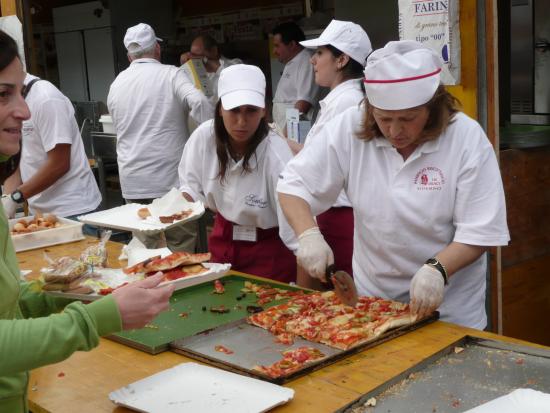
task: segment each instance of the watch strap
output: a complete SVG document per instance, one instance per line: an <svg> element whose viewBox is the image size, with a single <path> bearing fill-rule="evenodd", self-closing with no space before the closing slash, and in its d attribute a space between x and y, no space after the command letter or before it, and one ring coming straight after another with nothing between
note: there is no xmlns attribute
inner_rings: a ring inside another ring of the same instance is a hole
<svg viewBox="0 0 550 413"><path fill-rule="evenodd" d="M445 267L437 258L433 257L429 259L428 259L425 264L432 266L440 272L444 280L444 285L448 285L448 276L447 271Z"/></svg>

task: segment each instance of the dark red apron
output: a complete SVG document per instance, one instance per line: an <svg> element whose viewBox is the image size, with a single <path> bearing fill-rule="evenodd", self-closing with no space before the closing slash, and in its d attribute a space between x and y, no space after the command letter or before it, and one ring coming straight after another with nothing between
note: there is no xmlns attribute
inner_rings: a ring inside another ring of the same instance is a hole
<svg viewBox="0 0 550 413"><path fill-rule="evenodd" d="M208 248L212 255L211 262L226 263L231 263L234 270L264 277L284 282L296 282L296 257L285 245L279 237L279 228L262 229L257 228L257 242L233 240L233 223L225 219L221 214L217 213L212 231L208 241Z"/></svg>
<svg viewBox="0 0 550 413"><path fill-rule="evenodd" d="M336 269L348 272L353 277L352 266L353 244L354 223L353 209L350 207L333 207L316 217L318 225L322 234L334 253Z"/></svg>

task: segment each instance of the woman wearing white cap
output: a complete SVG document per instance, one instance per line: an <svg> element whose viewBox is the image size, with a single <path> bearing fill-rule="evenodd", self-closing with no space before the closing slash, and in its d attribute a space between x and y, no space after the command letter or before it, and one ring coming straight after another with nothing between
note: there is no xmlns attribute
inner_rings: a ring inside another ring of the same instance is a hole
<svg viewBox="0 0 550 413"><path fill-rule="evenodd" d="M325 125L316 137L319 143L298 154L287 166L277 188L283 210L299 238L298 261L313 277L324 278L326 266L332 263L332 253L315 224L311 215L328 208L343 188L354 210L355 226L353 265L355 281L360 294L386 297L402 301L410 300L414 313L423 316L438 308L444 320L476 328L486 327L485 300L486 250L489 246L506 245L509 240L502 183L494 151L480 125L458 110L457 101L440 84L441 59L431 50L414 41L389 42L369 56L365 71L366 103L359 108L352 108Z"/></svg>
<svg viewBox="0 0 550 413"><path fill-rule="evenodd" d="M196 129L186 144L179 167L180 189L188 200L200 200L216 214L214 226L209 239L209 248L214 262L230 262L234 269L287 282L296 280L296 257L284 244L279 235L279 222L288 229L280 231L288 246L296 243L293 231L287 224L278 204L275 188L279 175L288 161L293 157L285 140L269 129L265 117L265 77L258 67L240 64L228 67L221 72L218 84L218 102L213 120L205 122Z"/></svg>
<svg viewBox="0 0 550 413"><path fill-rule="evenodd" d="M311 59L315 75L315 81L319 86L330 88L330 93L320 102L320 111L316 121L306 138L305 147L311 145L315 140L315 136L324 124L350 107L358 106L365 99L364 88L362 82L363 72L367 57L372 51L370 40L366 32L357 24L346 21L332 20L318 38L300 42L304 47L316 49ZM353 212L351 205L343 191L338 197L335 204L327 211L316 217L317 224L326 241L333 251L336 268L352 274L353 232ZM299 269L298 274L298 284L310 287L318 287L312 278Z"/></svg>

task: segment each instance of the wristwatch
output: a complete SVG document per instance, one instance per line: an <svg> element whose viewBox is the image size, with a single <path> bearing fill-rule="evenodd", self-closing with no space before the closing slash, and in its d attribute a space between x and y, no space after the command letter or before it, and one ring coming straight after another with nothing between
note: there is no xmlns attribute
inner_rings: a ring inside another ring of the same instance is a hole
<svg viewBox="0 0 550 413"><path fill-rule="evenodd" d="M18 190L13 191L10 196L11 196L11 199L16 203L23 203L25 200L25 198L23 194L20 190L16 189Z"/></svg>
<svg viewBox="0 0 550 413"><path fill-rule="evenodd" d="M438 270L441 274L444 280L444 285L448 285L448 278L447 271L445 267L437 258L433 257L429 259L424 263L431 266Z"/></svg>

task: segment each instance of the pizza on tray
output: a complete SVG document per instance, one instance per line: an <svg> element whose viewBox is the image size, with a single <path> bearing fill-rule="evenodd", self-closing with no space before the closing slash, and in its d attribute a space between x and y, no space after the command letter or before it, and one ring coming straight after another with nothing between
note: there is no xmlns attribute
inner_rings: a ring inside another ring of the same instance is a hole
<svg viewBox="0 0 550 413"><path fill-rule="evenodd" d="M303 346L298 348L286 350L282 352L283 358L268 366L257 365L252 368L270 377L275 378L288 375L301 369L303 366L312 362L327 357L320 350L312 347Z"/></svg>
<svg viewBox="0 0 550 413"><path fill-rule="evenodd" d="M373 340L388 330L413 323L417 319L411 313L408 304L376 297L360 297L356 306L352 307L342 304L333 291L327 291L299 296L292 298L287 302L270 308L264 311L250 315L247 319L249 323L265 329L278 337L300 336L307 340L324 344L334 348L345 350L363 343Z"/></svg>
<svg viewBox="0 0 550 413"><path fill-rule="evenodd" d="M176 252L163 258L159 256L150 258L132 266L123 269L124 273L131 274L144 273L150 275L162 270L165 275L165 280L170 281L192 275L200 274L209 270L201 264L208 261L212 258L210 253L203 253L193 254L185 252Z"/></svg>

